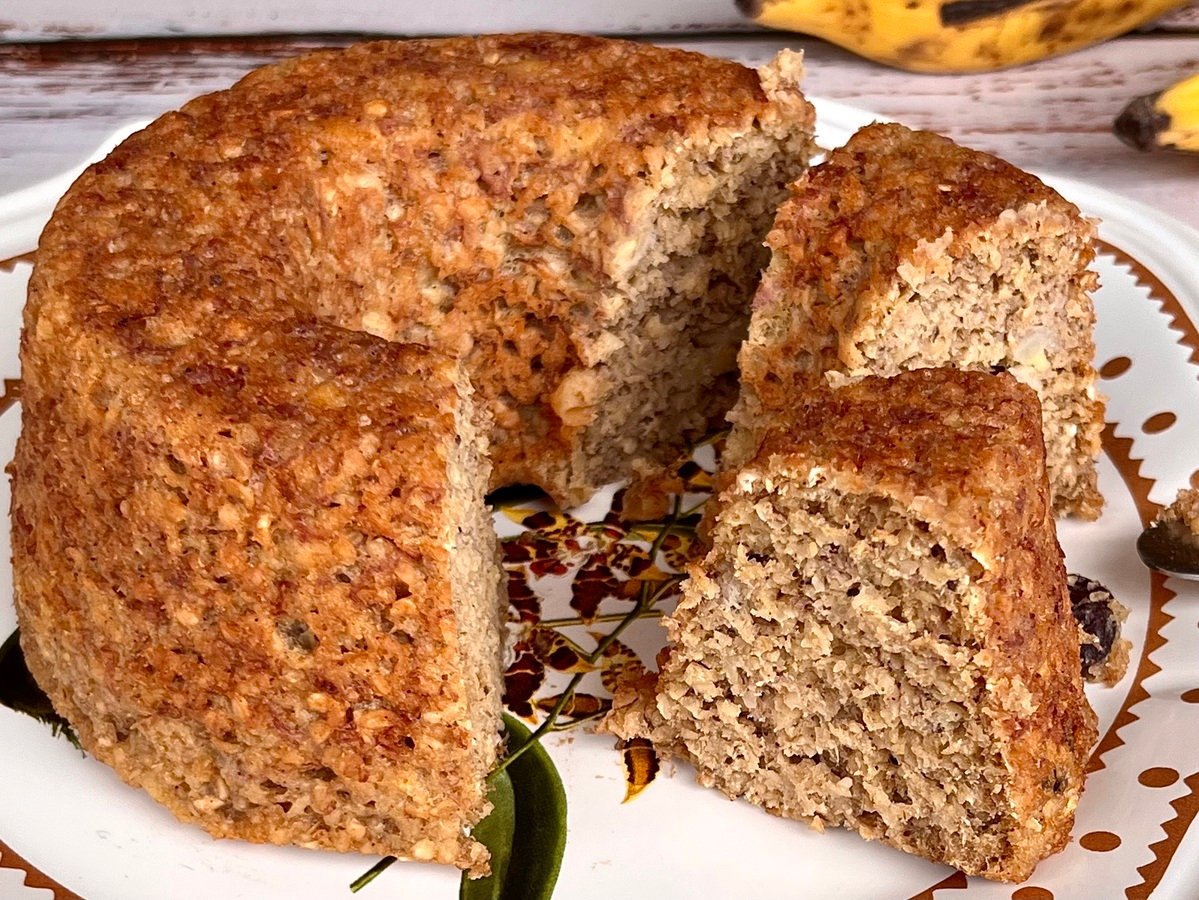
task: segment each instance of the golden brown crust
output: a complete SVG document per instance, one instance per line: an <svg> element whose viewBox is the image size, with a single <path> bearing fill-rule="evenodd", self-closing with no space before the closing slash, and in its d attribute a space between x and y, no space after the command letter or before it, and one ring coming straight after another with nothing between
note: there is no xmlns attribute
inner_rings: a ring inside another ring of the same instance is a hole
<svg viewBox="0 0 1199 900"><path fill-rule="evenodd" d="M481 862L480 850L463 833L486 809L480 781L495 753L495 738L471 732L484 713L465 709L465 672L474 665L459 645L448 550L463 512L450 505L449 449L459 440L457 365L433 352L317 324L282 324L242 341L214 345L147 380L132 360L82 359L62 375L70 382L48 396L39 370L24 401L22 436L14 462L14 564L22 642L30 669L92 753L178 814L220 836L430 858L470 867ZM498 661L498 637L490 638L492 659Z"/></svg>
<svg viewBox="0 0 1199 900"><path fill-rule="evenodd" d="M1082 692L1076 623L1072 612L1045 472L1039 405L1032 390L1009 376L923 368L888 378L869 377L836 390L818 390L806 397L795 414L780 418L767 432L756 460L785 455L791 468L827 467L831 481L844 491L877 492L897 500L968 547L986 571L989 627L982 648L992 687L990 715L997 729L1013 774L1012 792L1017 818L1030 832L1013 844L1031 841L1039 854L1006 861L995 876L1022 881L1039 859L1064 847L1073 821L1073 802L1081 791L1083 769L1096 736L1094 715Z"/></svg>
<svg viewBox="0 0 1199 900"><path fill-rule="evenodd" d="M1043 201L1079 217L1079 210L1034 176L994 156L962 147L941 135L877 123L859 130L845 146L833 151L793 192L805 200L784 205L770 240L772 251L786 258L797 281L820 283L832 297L850 287L854 297L869 296L870 289L888 285L899 265L911 256L919 242L938 239L947 229L957 234L985 226L1007 210ZM818 218L829 251L816 253L788 239L788 234L804 234ZM817 323L832 326L831 320Z"/></svg>
<svg viewBox="0 0 1199 900"><path fill-rule="evenodd" d="M759 461L783 454L799 465L827 466L856 491L871 486L942 525L958 540L980 548L992 548L997 557L1008 536L1026 527L1043 490L1035 462L1044 455L1036 396L1009 377L941 369L919 369L891 378L868 377L835 390L818 385L801 395L792 410L778 413L766 431L756 456ZM986 497L987 517L979 516L979 500ZM736 479L736 472L721 477L726 482Z"/></svg>
<svg viewBox="0 0 1199 900"><path fill-rule="evenodd" d="M472 381L496 421L493 484L536 481L560 498L584 499L586 474L570 471L581 422L570 419L571 374L589 368L605 352L606 296L619 291L645 241L649 196L675 163L671 148L717 143L761 130L779 135L811 132L811 109L798 95L768 99L754 71L725 60L622 41L544 34L438 41L380 42L313 54L253 72L231 89L196 99L135 135L85 175L63 200L46 234L28 316L70 297L81 328L122 333L134 324L165 348L212 333L229 322L282 314L314 315L393 340L422 342L467 358Z"/></svg>
<svg viewBox="0 0 1199 900"><path fill-rule="evenodd" d="M793 372L839 380L869 374L889 375L906 368L947 365L986 371L1003 368L1038 390L1041 400L1056 510L1094 519L1101 507L1094 469L1104 413L1092 365L1094 314L1088 292L1094 289L1092 227L1074 206L1036 178L990 155L958 146L945 137L892 124L865 127L795 184L767 240L774 256L754 302L754 321L740 358L743 396L733 420L751 427L759 409L786 406ZM735 434L734 458L749 451Z"/></svg>

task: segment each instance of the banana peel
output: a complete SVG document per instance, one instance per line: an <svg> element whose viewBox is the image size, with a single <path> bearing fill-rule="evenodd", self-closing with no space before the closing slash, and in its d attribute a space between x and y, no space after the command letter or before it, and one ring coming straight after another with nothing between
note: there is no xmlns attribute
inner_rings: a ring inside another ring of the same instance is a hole
<svg viewBox="0 0 1199 900"><path fill-rule="evenodd" d="M1184 4L1187 0L735 0L738 9L761 25L821 37L866 58L909 71L939 73L990 71L1016 66L1080 49L1130 31Z"/></svg>
<svg viewBox="0 0 1199 900"><path fill-rule="evenodd" d="M1126 144L1142 151L1171 150L1199 152L1199 74L1184 79L1163 90L1133 98L1115 120L1112 131Z"/></svg>

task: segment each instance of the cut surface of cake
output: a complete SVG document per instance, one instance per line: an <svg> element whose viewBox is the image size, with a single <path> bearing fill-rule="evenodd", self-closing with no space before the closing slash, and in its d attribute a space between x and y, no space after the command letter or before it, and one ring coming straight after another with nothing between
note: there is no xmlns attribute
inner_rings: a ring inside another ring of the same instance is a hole
<svg viewBox="0 0 1199 900"><path fill-rule="evenodd" d="M1009 376L923 368L890 378L868 377L838 389L816 388L766 430L759 448L739 471L727 473L713 502L709 551L690 570L679 606L667 623L669 650L658 676L621 689L604 728L624 738L640 737L695 764L700 782L786 817L850 828L909 852L989 878L1018 881L1068 841L1096 726L1079 678L1079 643L1049 499L1036 394Z"/></svg>
<svg viewBox="0 0 1199 900"><path fill-rule="evenodd" d="M911 368L949 366L982 371L1005 370L1035 390L1041 403L1047 460L1055 511L1095 519L1102 507L1095 471L1104 414L1093 367L1094 312L1090 294L1098 282L1091 269L1093 225L1072 205L1038 179L990 155L956 145L946 138L892 124L865 127L793 186L769 236L772 259L756 297L748 341L741 350L742 396L730 419L735 423L728 461L735 466L757 445L754 430L769 419L768 409L787 406L794 375L822 378L834 384L866 375L890 375Z"/></svg>

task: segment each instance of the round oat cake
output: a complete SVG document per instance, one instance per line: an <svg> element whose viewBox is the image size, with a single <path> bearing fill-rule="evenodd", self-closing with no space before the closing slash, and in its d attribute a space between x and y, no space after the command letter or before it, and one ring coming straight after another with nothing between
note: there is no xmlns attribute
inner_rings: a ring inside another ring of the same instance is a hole
<svg viewBox="0 0 1199 900"><path fill-rule="evenodd" d="M28 666L92 754L181 816L220 836L430 859L485 870L486 853L467 833L487 808L482 778L496 757L499 720L500 579L482 494L498 484L530 480L570 503L640 462L664 459L728 408L736 357L774 208L813 152L811 108L800 94L795 54L758 73L730 62L638 44L561 34L374 43L283 61L162 117L87 171L61 201L41 240L23 325L23 429L13 465L13 552L17 609Z"/></svg>

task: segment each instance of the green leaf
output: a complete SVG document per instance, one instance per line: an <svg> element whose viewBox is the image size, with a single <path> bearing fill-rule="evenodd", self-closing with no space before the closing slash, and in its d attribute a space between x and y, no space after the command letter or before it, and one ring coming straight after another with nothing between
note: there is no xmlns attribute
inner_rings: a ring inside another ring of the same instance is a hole
<svg viewBox="0 0 1199 900"><path fill-rule="evenodd" d="M515 795L509 773L505 770L496 774L492 780L488 798L493 805L492 811L473 828L473 837L488 848L490 852L491 874L486 877L472 880L464 874L460 886L460 900L502 900L504 887L509 868L516 825Z"/></svg>
<svg viewBox="0 0 1199 900"><path fill-rule="evenodd" d="M516 827L503 900L550 900L556 884L566 843L567 815L566 793L556 767L545 748L538 741L508 767L516 801ZM518 719L505 715L505 722L510 739L509 752L530 740L530 732Z"/></svg>
<svg viewBox="0 0 1199 900"><path fill-rule="evenodd" d="M558 877L566 840L566 795L558 772L546 750L537 741L491 779L494 787L506 775L511 778L514 818L508 850L488 842L490 814L475 828L475 835L493 853L493 868L503 867L502 884L494 877L472 881L464 875L461 883L460 900L550 900ZM505 714L509 755L530 741L530 731L518 720ZM496 829L502 835L503 827Z"/></svg>
<svg viewBox="0 0 1199 900"><path fill-rule="evenodd" d="M62 734L75 748L80 748L78 738L68 722L54 710L50 700L37 684L26 665L19 641L19 629L12 633L0 648L0 704L49 725L54 735Z"/></svg>

